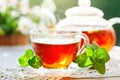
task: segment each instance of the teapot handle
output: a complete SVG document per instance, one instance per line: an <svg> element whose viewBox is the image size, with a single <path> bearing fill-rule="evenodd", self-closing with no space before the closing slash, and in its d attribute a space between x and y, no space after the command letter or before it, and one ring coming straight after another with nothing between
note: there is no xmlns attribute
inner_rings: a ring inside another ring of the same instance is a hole
<svg viewBox="0 0 120 80"><path fill-rule="evenodd" d="M120 25L120 17L114 17L116 18L112 18L108 20L109 24L110 27L115 24L119 23Z"/></svg>

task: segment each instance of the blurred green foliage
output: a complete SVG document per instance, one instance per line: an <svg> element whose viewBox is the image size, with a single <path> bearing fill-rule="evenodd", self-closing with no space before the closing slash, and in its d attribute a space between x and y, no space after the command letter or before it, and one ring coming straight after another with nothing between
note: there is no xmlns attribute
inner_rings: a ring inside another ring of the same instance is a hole
<svg viewBox="0 0 120 80"><path fill-rule="evenodd" d="M0 35L10 35L17 32L16 29L18 25L18 18L17 17L13 17L10 13L10 9L8 7L4 12L0 13Z"/></svg>

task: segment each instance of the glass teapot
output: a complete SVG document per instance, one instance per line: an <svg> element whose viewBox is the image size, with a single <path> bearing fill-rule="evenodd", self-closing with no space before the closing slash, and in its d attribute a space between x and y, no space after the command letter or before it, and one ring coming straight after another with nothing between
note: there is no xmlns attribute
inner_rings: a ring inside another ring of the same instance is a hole
<svg viewBox="0 0 120 80"><path fill-rule="evenodd" d="M113 25L117 23L120 23L120 19L119 17L113 18L109 20L105 20L103 17L104 14L103 13L100 9L93 7L90 6L90 0L79 0L78 3L79 6L75 7L69 9L65 12L66 18L60 21L56 26L57 29L60 30L64 30L77 31L81 31L86 34L89 38L90 42L90 44L94 41L101 47L107 48L105 49L108 51L115 45L116 41L116 37L115 32L112 26Z"/></svg>

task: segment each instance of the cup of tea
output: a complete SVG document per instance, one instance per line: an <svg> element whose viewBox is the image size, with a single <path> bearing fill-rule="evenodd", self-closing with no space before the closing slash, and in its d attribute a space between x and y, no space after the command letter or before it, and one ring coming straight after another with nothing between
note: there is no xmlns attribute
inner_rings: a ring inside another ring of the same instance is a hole
<svg viewBox="0 0 120 80"><path fill-rule="evenodd" d="M82 50L80 46L81 40L81 38L86 39L82 33L81 32L65 31L59 31L55 29L39 29L37 30L32 30L30 33L32 45L34 51L41 59L43 67L48 68L59 69L64 68L68 68L68 67L72 61L76 58L77 54Z"/></svg>

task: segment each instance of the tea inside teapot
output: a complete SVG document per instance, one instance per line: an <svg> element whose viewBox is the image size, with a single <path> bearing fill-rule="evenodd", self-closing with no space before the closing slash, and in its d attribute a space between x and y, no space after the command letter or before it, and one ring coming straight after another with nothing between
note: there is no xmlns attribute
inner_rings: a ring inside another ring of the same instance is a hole
<svg viewBox="0 0 120 80"><path fill-rule="evenodd" d="M101 47L107 48L106 49L108 52L112 47L113 46L115 45L116 39L114 31L115 30L111 27L110 29L105 29L101 30L97 29L99 30L85 31L81 31L84 33L89 37L90 44L92 44L93 40L94 41Z"/></svg>

